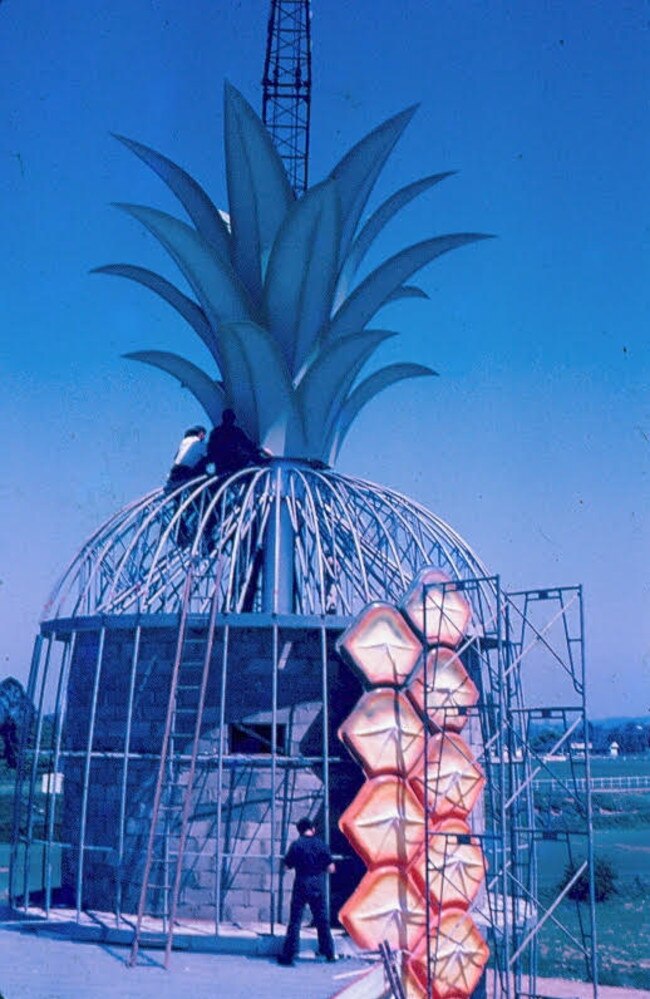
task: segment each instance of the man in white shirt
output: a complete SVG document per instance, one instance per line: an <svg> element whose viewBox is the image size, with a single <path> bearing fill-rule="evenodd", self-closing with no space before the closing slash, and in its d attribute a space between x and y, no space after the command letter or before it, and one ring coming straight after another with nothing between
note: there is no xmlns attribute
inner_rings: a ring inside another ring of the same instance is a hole
<svg viewBox="0 0 650 999"><path fill-rule="evenodd" d="M207 430L201 426L193 426L186 431L177 451L164 488L165 495L174 494L184 485L204 473L206 463L207 447L205 439ZM184 503L181 514L178 518L175 536L178 545L183 548L188 546L194 539L197 527L197 510L194 502L188 505ZM171 510L177 512L182 501L181 495L175 495L171 502Z"/></svg>
<svg viewBox="0 0 650 999"><path fill-rule="evenodd" d="M206 428L202 426L193 426L186 431L176 453L165 487L168 492L173 490L204 472L207 457Z"/></svg>

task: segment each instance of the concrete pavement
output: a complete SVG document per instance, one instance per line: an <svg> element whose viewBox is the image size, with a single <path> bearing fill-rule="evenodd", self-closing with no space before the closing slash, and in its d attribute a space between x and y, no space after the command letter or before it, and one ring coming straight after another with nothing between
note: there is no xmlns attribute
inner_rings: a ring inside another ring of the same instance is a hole
<svg viewBox="0 0 650 999"><path fill-rule="evenodd" d="M371 963L357 956L346 957L333 964L321 963L314 958L315 939L302 940L302 957L293 968L278 967L273 956L253 956L190 950L174 951L168 971L162 965L163 951L142 949L137 968L127 968L128 948L106 939L101 942L70 939L63 927L47 926L37 921L5 918L0 913L0 999L281 999L330 999L371 967ZM543 979L538 981L538 995L555 999L592 999L592 986L576 981ZM650 999L650 991L600 986L599 999ZM338 946L344 951L344 940Z"/></svg>
<svg viewBox="0 0 650 999"><path fill-rule="evenodd" d="M320 963L311 956L300 961L292 968L279 967L274 959L192 952L173 952L169 971L162 968L162 951L144 951L137 967L128 969L125 962L129 949L105 944L83 943L26 929L24 924L5 924L0 929L0 995L5 999L279 999L328 999L351 980L351 975L369 966L359 959L345 959L334 964Z"/></svg>

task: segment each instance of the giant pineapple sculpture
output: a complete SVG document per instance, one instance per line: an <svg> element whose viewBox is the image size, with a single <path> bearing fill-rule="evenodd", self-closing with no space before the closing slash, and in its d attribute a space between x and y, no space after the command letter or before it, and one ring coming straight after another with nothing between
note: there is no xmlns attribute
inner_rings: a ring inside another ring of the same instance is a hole
<svg viewBox="0 0 650 999"><path fill-rule="evenodd" d="M269 899L250 911L250 922L272 921L283 908L277 857L298 810L332 806L331 818L349 803L320 768L311 771L305 757L325 758L350 692L350 675L334 651L334 641L365 605L374 600L397 602L423 567L431 565L452 579L485 578L485 567L458 534L433 513L395 491L336 472L332 467L355 417L376 395L401 380L434 374L429 367L409 362L365 368L391 333L375 319L385 304L426 295L409 282L417 271L446 252L485 237L473 233L425 238L358 276L370 248L399 210L448 175L434 174L408 184L367 213L367 205L383 166L415 112L408 108L374 129L344 156L324 181L296 198L268 132L239 92L225 85L225 153L228 205L216 204L184 169L137 141L121 139L174 192L188 217L185 221L150 207L121 205L159 241L178 269L189 293L141 264L119 263L98 268L99 272L131 279L161 297L190 325L214 359L210 372L173 352L146 349L127 356L171 374L192 393L214 425L230 407L248 435L270 458L229 475L203 475L171 492L159 486L116 513L86 541L56 586L41 624L46 652L34 654L33 683L48 669L50 641L67 642L59 670L55 765L65 772L60 836L65 847L62 882L77 904L134 912L168 707L175 704L174 664L191 660L201 642L210 668L200 729L206 793L219 803L216 832L199 808L192 833L202 869L190 870L185 911L201 918L243 918L236 860L265 844L260 889ZM235 738L239 727L277 725L271 738L274 760L284 751L296 773L295 797L279 815L278 790L290 777L268 781L268 768L250 763L255 803L240 803ZM235 831L229 817L249 807L272 815L267 825L244 822ZM304 749L312 735L320 745L314 754ZM52 823L45 838L54 844L58 827ZM282 751L277 740L280 726L287 737ZM188 746L178 741L181 765ZM102 851L88 853L87 841Z"/></svg>

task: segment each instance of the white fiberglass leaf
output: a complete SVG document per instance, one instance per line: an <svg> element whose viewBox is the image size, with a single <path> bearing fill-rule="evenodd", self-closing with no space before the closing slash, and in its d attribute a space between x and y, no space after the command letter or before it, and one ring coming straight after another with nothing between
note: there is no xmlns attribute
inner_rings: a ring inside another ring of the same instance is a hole
<svg viewBox="0 0 650 999"><path fill-rule="evenodd" d="M335 184L330 180L308 191L290 210L277 235L270 257L266 275L264 296L268 328L283 352L291 375L295 376L314 348L319 332L329 319L338 265L338 251L340 234L339 205Z"/></svg>
<svg viewBox="0 0 650 999"><path fill-rule="evenodd" d="M241 279L256 302L260 301L264 271L270 250L284 216L295 199L281 159L274 146L271 137L256 114L240 93L227 82L224 91L225 143L226 168L232 243L233 262Z"/></svg>
<svg viewBox="0 0 650 999"><path fill-rule="evenodd" d="M375 239L396 214L411 201L422 193L454 173L450 171L428 176L403 187L383 202L369 218L354 241L342 265L336 293L337 307L347 295L355 274L359 266Z"/></svg>
<svg viewBox="0 0 650 999"><path fill-rule="evenodd" d="M331 172L330 177L337 181L342 208L342 229L340 261L344 260L370 193L390 153L415 112L416 105L397 114L381 124L356 144L343 158Z"/></svg>
<svg viewBox="0 0 650 999"><path fill-rule="evenodd" d="M253 310L245 290L230 265L219 257L201 235L185 223L163 212L142 206L122 204L118 206L141 222L160 242L170 254L194 291L210 323L216 329L221 323L253 319Z"/></svg>
<svg viewBox="0 0 650 999"><path fill-rule="evenodd" d="M228 405L222 383L213 380L203 371L191 362L171 352L151 350L128 353L124 356L129 359L139 361L158 368L170 374L192 393L203 408L214 425L220 423L223 409Z"/></svg>
<svg viewBox="0 0 650 999"><path fill-rule="evenodd" d="M444 235L420 242L400 252L387 260L368 275L346 300L334 316L326 337L333 340L349 335L358 330L363 329L387 299L398 288L414 273L439 256L456 248L478 240L489 238L485 234L468 234Z"/></svg>
<svg viewBox="0 0 650 999"><path fill-rule="evenodd" d="M325 459L329 465L334 463L351 425L361 410L369 401L386 388L401 380L416 377L438 375L435 371L425 366L412 363L397 363L385 367L373 373L356 387L349 396L340 411L330 453Z"/></svg>
<svg viewBox="0 0 650 999"><path fill-rule="evenodd" d="M164 278L148 269L137 266L125 264L115 264L95 268L90 272L124 277L152 290L175 309L192 327L211 353L219 366L220 362L217 339L203 311L199 305Z"/></svg>
<svg viewBox="0 0 650 999"><path fill-rule="evenodd" d="M297 390L298 403L305 429L305 437L311 456L321 458L324 450L328 450L328 443L335 426L336 416L354 380L363 366L377 347L383 342L396 334L386 330L370 330L349 336L323 348L308 369Z"/></svg>
<svg viewBox="0 0 650 999"><path fill-rule="evenodd" d="M179 200L203 237L225 261L230 259L230 236L221 214L203 189L193 177L165 156L142 144L120 135L114 136L157 173Z"/></svg>
<svg viewBox="0 0 650 999"><path fill-rule="evenodd" d="M243 428L255 441L275 454L283 454L288 422L295 420L295 407L292 388L282 353L266 330L250 322L237 322L222 326L219 331L222 355L224 360L222 371L227 394Z"/></svg>

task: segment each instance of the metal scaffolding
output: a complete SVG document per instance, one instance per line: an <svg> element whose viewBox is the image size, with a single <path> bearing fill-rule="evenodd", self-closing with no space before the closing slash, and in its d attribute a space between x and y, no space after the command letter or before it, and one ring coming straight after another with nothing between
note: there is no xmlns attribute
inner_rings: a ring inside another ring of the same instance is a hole
<svg viewBox="0 0 650 999"><path fill-rule="evenodd" d="M582 593L580 586L505 593L497 576L489 579L435 585L465 594L474 611L473 630L457 652L479 690L479 701L469 710L468 730L475 726L470 759L487 775L483 813L473 820L471 842L480 844L485 861L485 890L468 906L488 942L491 956L483 984L485 995L515 999L536 999L540 959L556 948L558 938L569 945L580 958L585 981L591 981L594 998L598 993L589 745L585 687L585 664ZM554 745L544 752L536 748L540 725L552 724L556 733ZM589 902L570 901L571 887L584 875L589 879ZM481 602L487 585L496 594L495 613ZM541 877L540 868L557 872L554 882ZM432 996L432 981L429 973L428 996Z"/></svg>

